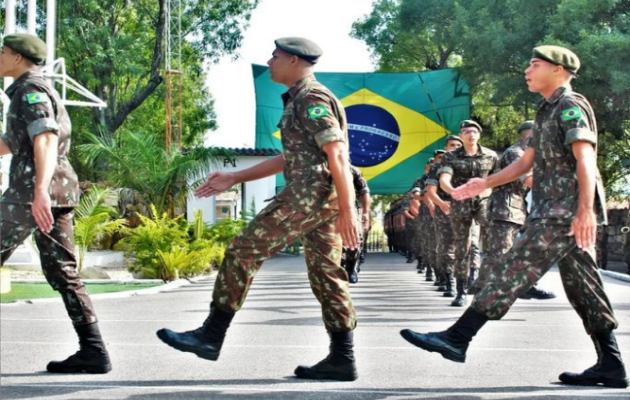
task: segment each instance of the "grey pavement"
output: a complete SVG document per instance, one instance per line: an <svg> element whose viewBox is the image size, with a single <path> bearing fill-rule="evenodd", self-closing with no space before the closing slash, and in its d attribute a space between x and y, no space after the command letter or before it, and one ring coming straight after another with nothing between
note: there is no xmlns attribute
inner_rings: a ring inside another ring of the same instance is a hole
<svg viewBox="0 0 630 400"><path fill-rule="evenodd" d="M464 399L630 398L630 390L565 386L558 383L558 374L567 370L578 372L594 364L595 354L592 344L564 295L557 269L552 269L541 281L540 286L559 294L557 299L547 301L523 300L518 302L502 321L488 323L473 341L465 364L454 363L411 346L400 337L399 331L405 327L424 332L446 329L464 311L453 307L400 256L395 254L369 254L357 285L351 287L360 322L355 334L357 361L360 377L356 382L304 381L292 377L297 364L314 364L327 354L328 340L321 319L319 306L309 288L303 257L278 256L266 263L256 278L244 307L237 315L230 330L219 361L211 362L171 349L157 339L155 331L163 327L184 331L199 326L208 313L213 277L160 293L121 298L93 298L115 369L107 375L54 375L43 372L49 359L62 359L77 350L76 340L61 301L0 306L0 399L130 399L137 400L188 399L391 399L433 398ZM616 334L626 361L630 362L630 284L605 276L604 282L621 324Z"/></svg>

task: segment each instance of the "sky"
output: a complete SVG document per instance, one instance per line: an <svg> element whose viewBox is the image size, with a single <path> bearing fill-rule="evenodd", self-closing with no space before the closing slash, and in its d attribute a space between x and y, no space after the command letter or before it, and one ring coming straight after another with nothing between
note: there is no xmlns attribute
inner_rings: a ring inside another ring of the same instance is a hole
<svg viewBox="0 0 630 400"><path fill-rule="evenodd" d="M217 64L210 66L206 83L212 94L219 128L206 135L206 145L228 147L254 147L255 139L255 98L251 64L265 65L275 47L274 40L281 37L294 36L306 37L314 41L322 48L324 53L316 67L316 72L370 72L374 70L369 51L364 42L349 37L352 23L368 14L372 8L372 0L262 0L258 7L253 11L249 26L244 33L244 39L239 51L240 57L236 62L230 57L225 57Z"/></svg>

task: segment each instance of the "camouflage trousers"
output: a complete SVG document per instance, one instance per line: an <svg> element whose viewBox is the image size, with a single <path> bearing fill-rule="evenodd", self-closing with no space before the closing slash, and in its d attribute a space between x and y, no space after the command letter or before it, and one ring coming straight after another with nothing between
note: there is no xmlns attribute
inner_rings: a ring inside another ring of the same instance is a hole
<svg viewBox="0 0 630 400"><path fill-rule="evenodd" d="M488 237L486 241L487 246L484 250L485 256L480 268L478 277L474 284L477 289L483 289L488 282L496 277L500 277L504 275L507 265L501 261L501 257L507 253L511 248L518 233L522 226L513 222L498 220L492 220L488 229Z"/></svg>
<svg viewBox="0 0 630 400"><path fill-rule="evenodd" d="M574 237L567 236L571 226L561 225L551 225L540 219L528 223L516 239L511 249L501 261L503 271L502 275L493 276L486 285L474 298L471 307L494 321L503 317L517 298L535 284L554 264L558 264L565 292L571 304L580 317L588 334L608 332L618 327L618 323L609 300L605 292L597 264L595 250L584 251L577 247Z"/></svg>
<svg viewBox="0 0 630 400"><path fill-rule="evenodd" d="M21 244L32 234L40 254L41 266L45 277L52 288L60 293L69 316L75 326L86 325L98 321L86 289L79 277L76 269L77 265L74 251L73 208L53 208L52 212L55 221L51 233L43 233L38 229L32 214L30 205L4 203L0 203L0 247L1 265L4 265L6 261Z"/></svg>
<svg viewBox="0 0 630 400"><path fill-rule="evenodd" d="M260 268L263 262L300 237L304 250L311 289L321 305L324 323L328 332L343 332L353 330L358 322L350 295L347 273L340 265L342 246L341 238L334 225L339 211L327 209L316 210L307 214L296 210L296 206L275 200L261 211L227 247L224 260L218 272L213 293L213 301L218 307L227 311L237 311L242 307L255 275Z"/></svg>
<svg viewBox="0 0 630 400"><path fill-rule="evenodd" d="M442 212L438 207L436 207L434 220L434 224L436 233L437 250L436 265L438 272L445 274L453 274L455 263L455 246L452 226L450 217Z"/></svg>
<svg viewBox="0 0 630 400"><path fill-rule="evenodd" d="M422 242L421 244L422 238L422 225L420 217L415 217L412 222L413 232L413 238L412 243L411 250L415 258L419 258L421 256Z"/></svg>
<svg viewBox="0 0 630 400"><path fill-rule="evenodd" d="M421 206L421 213L419 217L420 221L420 229L419 233L420 239L420 253L424 263L434 268L436 264L437 254L436 232L432 217L428 208L423 203Z"/></svg>
<svg viewBox="0 0 630 400"><path fill-rule="evenodd" d="M471 245L469 253L470 261L470 269L474 269L479 270L481 263L481 250L480 248L481 228L479 224L475 222L471 229Z"/></svg>
<svg viewBox="0 0 630 400"><path fill-rule="evenodd" d="M486 230L488 225L487 214L487 199L480 200L474 199L473 205L468 213L458 213L452 208L451 222L453 231L455 254L455 278L465 280L468 278L471 266L471 259L470 252L473 235L473 225L475 220L479 224L481 229L480 240L483 247L485 244Z"/></svg>

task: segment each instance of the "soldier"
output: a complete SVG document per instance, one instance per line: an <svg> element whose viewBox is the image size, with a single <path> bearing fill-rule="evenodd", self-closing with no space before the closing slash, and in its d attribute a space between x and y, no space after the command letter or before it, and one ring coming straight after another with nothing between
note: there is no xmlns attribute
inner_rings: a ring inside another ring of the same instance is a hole
<svg viewBox="0 0 630 400"><path fill-rule="evenodd" d="M299 237L304 247L311 289L322 306L323 320L331 340L330 355L312 367L300 366L294 371L297 377L305 379L327 379L352 381L358 378L353 350L353 331L357 323L355 311L351 300L346 272L340 265L342 243L352 250L358 247L357 221L349 162L346 114L342 105L332 93L314 78L313 68L323 51L309 39L289 37L276 40L272 57L268 62L271 79L290 88L282 96L284 111L280 124L284 153L254 167L234 173L213 172L196 191L197 197L208 197L222 192L237 184L284 172L286 186L267 207L260 212L229 245L217 276L209 315L201 327L192 331L177 333L164 328L157 332L158 337L167 344L181 351L190 352L209 360L217 360L228 328L235 314L242 306L255 275L264 261Z"/></svg>
<svg viewBox="0 0 630 400"><path fill-rule="evenodd" d="M111 369L111 363L99 330L96 315L85 287L79 278L74 250L73 221L73 210L78 204L80 193L77 176L68 160L67 155L70 147L71 125L65 108L58 96L39 71L46 57L46 45L41 39L29 34L13 34L5 36L0 61L0 76L15 78L14 82L5 92L11 100L8 112L7 131L0 139L0 155L14 154L11 162L9 188L0 199L0 245L1 265L5 263L17 247L33 234L40 253L42 271L52 288L60 293L79 340L80 350L63 361L52 361L47 366L47 372L68 373L108 373Z"/></svg>
<svg viewBox="0 0 630 400"><path fill-rule="evenodd" d="M524 223L527 215L527 203L526 199L532 180L531 174L527 174L519 179L505 185L500 186L494 189L491 195L488 208L488 218L490 222L488 229L488 238L484 261L478 278L469 289L468 293L473 295L483 288L490 276L502 276L504 272L499 268L506 267L500 261L501 257L509 251L513 244L516 236ZM499 168L503 169L522 157L525 151L532 132L534 121L526 121L517 129L521 136L519 142L505 150L499 159ZM525 299L551 299L557 297L552 293L539 289L534 285L519 297Z"/></svg>
<svg viewBox="0 0 630 400"><path fill-rule="evenodd" d="M497 167L498 155L493 151L477 143L483 128L476 122L471 120L465 120L460 123L460 136L463 140L463 146L445 155L439 173L440 186L448 195L457 187L476 177L485 177ZM472 199L457 201L451 204L451 222L453 230L456 263L455 272L457 295L450 305L461 307L466 304L466 291L471 265L470 249L471 245L473 220L477 222L483 231L488 225L487 214L487 204L491 189Z"/></svg>
<svg viewBox="0 0 630 400"><path fill-rule="evenodd" d="M436 233L436 262L435 266L442 277L442 284L438 290L443 291L443 297L454 297L453 287L453 274L455 262L455 253L452 227L450 219L451 197L439 186L438 177L438 172L442 166L441 162L444 156L448 152L453 151L462 146L463 142L458 136L450 135L446 139L445 149L436 151L434 157L436 161L429 172L427 182L427 194L425 203L429 209L431 215L434 215L433 221L435 225L434 230Z"/></svg>
<svg viewBox="0 0 630 400"><path fill-rule="evenodd" d="M354 284L358 282L359 264L359 257L363 243L366 239L364 235L369 230L370 220L370 214L371 200L367 183L360 170L356 167L351 165L350 167L352 175L354 191L355 191L355 207L358 219L357 223L359 231L359 248L352 250L344 248L342 252L342 258L341 262L348 275L349 282Z"/></svg>
<svg viewBox="0 0 630 400"><path fill-rule="evenodd" d="M597 265L594 246L597 226L606 222L606 210L604 192L596 162L597 126L592 108L584 96L572 91L571 80L578 71L580 64L578 57L568 49L557 46L539 46L534 49L525 77L529 90L542 94L534 124L532 140L520 159L501 171L486 178L474 179L454 191L453 196L457 199L473 197L487 189L513 181L533 169L533 205L523 230L502 262L506 264L505 273L500 277L494 277L475 297L471 305L454 325L442 332L423 334L406 329L400 333L409 342L428 351L437 352L446 358L458 362L465 362L467 349L472 339L488 320L496 320L503 317L517 298L531 287L557 262L568 299L583 321L584 327L594 343L598 358L595 365L581 373L562 373L559 378L563 383L575 385L600 385L623 388L628 387L629 382L613 331L618 325L601 279Z"/></svg>
<svg viewBox="0 0 630 400"><path fill-rule="evenodd" d="M429 262L428 258L426 254L428 245L426 242L429 235L431 225L431 215L424 215L430 213L425 205L421 202L426 190L426 181L428 177L428 172L435 161L432 157L425 165L424 174L413 183L411 191L413 199L410 203L410 207L409 211L415 219L415 243L418 273L424 273ZM414 208L411 210L412 204Z"/></svg>

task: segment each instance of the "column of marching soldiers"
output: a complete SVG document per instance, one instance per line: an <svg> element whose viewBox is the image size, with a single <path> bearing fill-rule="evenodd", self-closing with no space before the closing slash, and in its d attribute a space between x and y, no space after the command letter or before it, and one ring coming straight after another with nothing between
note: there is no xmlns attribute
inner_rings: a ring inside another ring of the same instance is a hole
<svg viewBox="0 0 630 400"><path fill-rule="evenodd" d="M533 121L525 121L518 128L521 140L501 153L500 157L492 150L477 144L482 127L474 121L466 120L460 123L460 136L448 135L444 149L435 150L432 158L425 165L424 174L417 179L406 193L392 203L384 216L383 225L390 253L399 253L406 258L407 263L417 262L417 271L436 287L443 297L452 299L451 306L462 307L467 304L467 295L477 293L492 274L493 267L510 248L527 216L527 195L531 186L531 176L525 176L520 180L497 188L472 199L454 202L443 186L456 186L476 177L483 178L490 174L506 167L521 157L532 134ZM556 298L554 294L534 286L520 297L526 299L547 299ZM484 252L483 266L480 249Z"/></svg>

